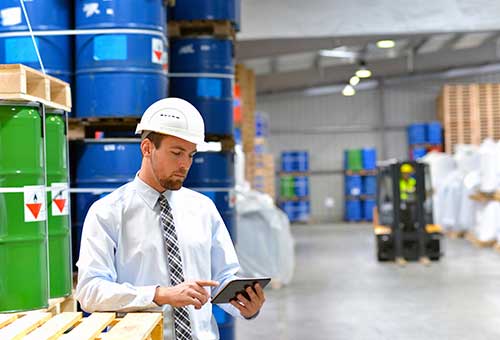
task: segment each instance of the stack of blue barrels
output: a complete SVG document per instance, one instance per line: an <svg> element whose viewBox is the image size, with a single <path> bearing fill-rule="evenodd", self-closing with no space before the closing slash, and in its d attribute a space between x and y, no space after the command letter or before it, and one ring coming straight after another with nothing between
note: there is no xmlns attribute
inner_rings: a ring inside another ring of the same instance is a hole
<svg viewBox="0 0 500 340"><path fill-rule="evenodd" d="M91 128L86 131L85 139L71 142L72 186L77 191L73 195L73 241L74 261L78 259L79 247L84 218L91 204L95 201L122 185L133 180L141 164L140 140L134 136L135 126L142 114L152 103L167 96L167 69L168 59L166 31L167 19L167 8L163 0L151 0L140 4L136 1L96 0L91 3L83 0L74 0L75 28L79 30L102 30L102 33L77 35L75 41L75 71L76 93L74 100L76 104L75 119L78 123L92 124L99 133L93 134ZM128 119L128 126L123 125L124 119ZM115 132L116 128L122 128L121 132ZM123 31L124 29L137 31Z"/></svg>
<svg viewBox="0 0 500 340"><path fill-rule="evenodd" d="M375 148L363 148L365 149L347 150L344 153L345 189L345 214L344 219L350 222L369 221L373 221L373 208L375 208L377 184L377 171L376 166L377 154Z"/></svg>
<svg viewBox="0 0 500 340"><path fill-rule="evenodd" d="M442 152L443 150L443 130L440 122L428 122L426 123L415 123L408 126L407 131L408 135L409 155L410 160L417 160L423 157L429 152L433 151Z"/></svg>
<svg viewBox="0 0 500 340"><path fill-rule="evenodd" d="M309 190L309 155L307 151L294 150L292 151L283 151L281 154L280 191L280 205L282 209L287 215L291 223L306 223L310 221L310 216L311 212Z"/></svg>
<svg viewBox="0 0 500 340"><path fill-rule="evenodd" d="M197 108L204 117L206 140L212 142L221 142L222 151L214 151L198 152L195 157L184 186L200 192L213 200L226 225L233 241L236 242L235 207L234 187L235 183L234 164L234 150L232 146L234 141L233 102L234 64L234 30L239 28L238 1L208 0L185 0L176 2L169 12L170 57L169 68L169 96L186 99ZM235 338L234 318L217 306L213 305L213 313L219 327L220 339L231 340ZM227 34L219 32L219 27L231 27Z"/></svg>

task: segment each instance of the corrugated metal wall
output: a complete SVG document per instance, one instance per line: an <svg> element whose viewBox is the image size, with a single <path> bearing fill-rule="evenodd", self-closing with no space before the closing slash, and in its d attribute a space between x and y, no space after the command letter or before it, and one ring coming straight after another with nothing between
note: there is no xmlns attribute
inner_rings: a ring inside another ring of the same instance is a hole
<svg viewBox="0 0 500 340"><path fill-rule="evenodd" d="M377 89L358 92L354 97L345 97L340 94L313 96L297 95L261 96L257 98L257 109L269 113L271 130L270 151L274 154L278 171L280 167L280 155L283 150L292 150L297 149L308 150L310 154L310 166L312 173L310 183L312 218L317 221L339 221L343 219L343 150L351 148L376 147L379 153L379 160L384 153L387 158L396 158L405 159L407 155L406 126L412 122L436 120L436 99L442 84L456 82L500 82L500 73L470 77L440 80L388 82ZM325 206L326 198L334 198L335 205L333 209Z"/></svg>

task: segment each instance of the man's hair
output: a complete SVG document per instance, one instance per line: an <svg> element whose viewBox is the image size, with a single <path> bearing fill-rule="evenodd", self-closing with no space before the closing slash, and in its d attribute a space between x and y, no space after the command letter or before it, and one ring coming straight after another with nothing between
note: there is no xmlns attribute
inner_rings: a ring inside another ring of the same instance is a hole
<svg viewBox="0 0 500 340"><path fill-rule="evenodd" d="M144 131L141 136L141 140L148 139L153 143L156 149L158 149L160 146L163 139L167 137L166 135L154 132L148 131Z"/></svg>

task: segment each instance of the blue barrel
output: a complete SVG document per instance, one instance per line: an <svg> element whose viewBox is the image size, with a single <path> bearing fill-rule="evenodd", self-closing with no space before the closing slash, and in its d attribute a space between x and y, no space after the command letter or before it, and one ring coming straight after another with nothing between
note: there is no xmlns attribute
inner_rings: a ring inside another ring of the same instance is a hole
<svg viewBox="0 0 500 340"><path fill-rule="evenodd" d="M362 203L362 218L367 221L373 221L373 209L375 206L376 205L375 200L364 200Z"/></svg>
<svg viewBox="0 0 500 340"><path fill-rule="evenodd" d="M412 160L417 160L423 157L427 154L427 149L422 147L417 147L412 150Z"/></svg>
<svg viewBox="0 0 500 340"><path fill-rule="evenodd" d="M345 203L346 209L345 213L345 217L346 221L360 221L362 218L362 214L361 201L359 200L347 200Z"/></svg>
<svg viewBox="0 0 500 340"><path fill-rule="evenodd" d="M441 145L443 141L442 138L442 126L440 122L431 122L427 124L427 143L432 144Z"/></svg>
<svg viewBox="0 0 500 340"><path fill-rule="evenodd" d="M362 191L361 189L362 194L367 195L375 195L376 193L377 181L376 176L363 176L362 179Z"/></svg>
<svg viewBox="0 0 500 340"><path fill-rule="evenodd" d="M299 201L295 202L291 201L286 201L281 203L281 208L287 215L291 223L298 222L308 222L310 218L311 209L310 208L310 201Z"/></svg>
<svg viewBox="0 0 500 340"><path fill-rule="evenodd" d="M184 187L195 188L231 188L235 186L234 171L234 152L199 152L195 155L187 177L184 183Z"/></svg>
<svg viewBox="0 0 500 340"><path fill-rule="evenodd" d="M295 202L291 201L285 201L280 204L281 209L285 212L288 217L289 221L292 222L296 221L296 215Z"/></svg>
<svg viewBox="0 0 500 340"><path fill-rule="evenodd" d="M183 20L225 20L233 22L236 22L237 16L236 12L237 8L236 0L184 0L176 2L175 6L171 8L171 19L176 21Z"/></svg>
<svg viewBox="0 0 500 340"><path fill-rule="evenodd" d="M295 196L300 197L305 197L309 196L309 177L307 176L297 176L295 177L294 178L294 186Z"/></svg>
<svg viewBox="0 0 500 340"><path fill-rule="evenodd" d="M69 83L71 82L73 65L72 60L72 38L68 36L48 36L44 37L35 37L38 48L47 73ZM71 2L64 0L33 0L24 2L33 30L65 30L71 28ZM22 64L37 69L41 69L31 37L11 37L9 38L0 38L0 64ZM28 31L28 27L18 0L2 0L0 4L0 33L19 31Z"/></svg>
<svg viewBox="0 0 500 340"><path fill-rule="evenodd" d="M229 314L216 305L212 305L212 312L217 322L219 330L220 340L233 340L235 337L235 325L234 318Z"/></svg>
<svg viewBox="0 0 500 340"><path fill-rule="evenodd" d="M236 231L235 198L232 190L235 184L234 169L234 152L198 152L194 157L193 162L186 179L184 182L184 186L200 192L213 200L231 236L233 242L236 242Z"/></svg>
<svg viewBox="0 0 500 340"><path fill-rule="evenodd" d="M148 106L158 100L167 96L167 68L168 62L166 42L158 35L146 34L120 34L82 35L76 37L76 117L87 117L141 116ZM164 34L166 22L166 9L163 0L132 1L118 0L98 0L90 2L82 0L77 0L75 5L76 29L107 28L128 28L154 30Z"/></svg>
<svg viewBox="0 0 500 340"><path fill-rule="evenodd" d="M309 156L307 151L283 151L281 154L282 172L305 172L309 171Z"/></svg>
<svg viewBox="0 0 500 340"><path fill-rule="evenodd" d="M195 106L203 116L205 124L205 130L206 134L227 135L233 135L233 82L234 66L232 57L233 49L232 41L228 39L219 39L211 37L200 37L198 38L184 38L171 40L170 79L170 96L185 99Z"/></svg>
<svg viewBox="0 0 500 340"><path fill-rule="evenodd" d="M362 149L362 161L363 169L366 170L375 170L376 168L377 157L377 153L375 148L366 148Z"/></svg>
<svg viewBox="0 0 500 340"><path fill-rule="evenodd" d="M416 123L409 125L407 130L408 134L408 143L409 145L422 144L426 143L426 124L424 123Z"/></svg>
<svg viewBox="0 0 500 340"><path fill-rule="evenodd" d="M283 172L291 172L295 171L294 169L295 165L294 152L292 151L283 151L281 154L281 168Z"/></svg>
<svg viewBox="0 0 500 340"><path fill-rule="evenodd" d="M294 202L295 204L296 216L296 220L294 221L301 222L308 222L310 218L310 202L308 201L297 201L299 202Z"/></svg>
<svg viewBox="0 0 500 340"><path fill-rule="evenodd" d="M350 196L359 196L362 192L362 179L360 175L346 175L345 178L345 195Z"/></svg>
<svg viewBox="0 0 500 340"><path fill-rule="evenodd" d="M104 139L100 140L88 140L81 142L72 144L72 162L76 167L74 175L74 187L79 188L117 188L134 179L137 172L140 168L142 159L142 155L140 149L140 142L136 139ZM73 198L73 229L73 259L74 263L78 259L82 229L84 220L88 210L94 201L108 194L76 193Z"/></svg>

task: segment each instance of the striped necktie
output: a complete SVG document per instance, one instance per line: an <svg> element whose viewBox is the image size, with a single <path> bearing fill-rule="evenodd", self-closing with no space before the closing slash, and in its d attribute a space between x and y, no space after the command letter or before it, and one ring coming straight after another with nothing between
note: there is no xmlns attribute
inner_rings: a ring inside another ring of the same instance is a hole
<svg viewBox="0 0 500 340"><path fill-rule="evenodd" d="M160 195L159 202L161 208L160 217L163 234L165 240L167 253L169 274L170 274L170 282L172 286L178 285L184 281L182 261L180 254L176 232L170 205L167 200L163 195ZM175 336L177 340L192 340L189 315L187 307L182 307L180 308L173 308Z"/></svg>

